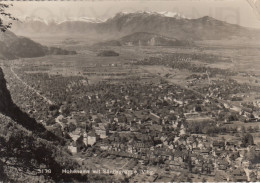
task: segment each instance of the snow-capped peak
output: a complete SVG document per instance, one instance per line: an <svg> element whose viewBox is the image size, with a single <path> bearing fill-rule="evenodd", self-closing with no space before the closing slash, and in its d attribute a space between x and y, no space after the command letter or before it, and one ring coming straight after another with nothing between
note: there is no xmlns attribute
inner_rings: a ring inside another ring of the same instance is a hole
<svg viewBox="0 0 260 183"><path fill-rule="evenodd" d="M53 23L59 24L70 21L78 21L92 23L101 23L105 21L106 20L102 20L97 18L81 17L69 17L62 19L53 18L49 19L46 19L34 16L26 16L22 18L18 18L23 22L42 22L48 25L48 24Z"/></svg>
<svg viewBox="0 0 260 183"><path fill-rule="evenodd" d="M47 18L45 19L40 17L34 16L26 16L18 19L22 22L41 22L46 24L47 25L51 23L58 23L59 21L57 19L53 18Z"/></svg>
<svg viewBox="0 0 260 183"><path fill-rule="evenodd" d="M141 11L129 12L123 11L118 13L117 15L122 15L135 14L139 14L154 15L159 15L165 17L169 17L179 19L188 19L188 18L181 14L176 12L172 12L166 11L161 12L145 11L139 10Z"/></svg>
<svg viewBox="0 0 260 183"><path fill-rule="evenodd" d="M81 18L77 18L79 19L77 20L84 21L92 23L101 23L105 21L98 18L94 18L84 17L79 17Z"/></svg>
<svg viewBox="0 0 260 183"><path fill-rule="evenodd" d="M49 23L47 21L39 17L33 16L26 16L20 19L22 20L20 21L25 22L42 22L46 24Z"/></svg>
<svg viewBox="0 0 260 183"><path fill-rule="evenodd" d="M59 24L66 22L70 22L77 21L91 23L101 23L105 21L97 18L82 17L76 17L78 18L72 17L68 17L70 18L66 18L65 20L59 22Z"/></svg>
<svg viewBox="0 0 260 183"><path fill-rule="evenodd" d="M75 22L77 21L91 23L102 23L108 20L108 19L101 19L97 18L89 17L75 17L57 18L58 17L45 18L45 19L40 17L34 16L26 16L22 18L18 18L23 22L41 22L46 24L46 25L54 23L56 24L60 24L66 22ZM139 10L141 11L135 11L131 12L123 11L118 13L114 16L110 18L109 19L113 19L116 16L124 16L133 14L134 15L146 15L144 16L155 15L165 17L169 17L177 19L190 19L181 14L176 12L162 11L164 12L145 11Z"/></svg>
<svg viewBox="0 0 260 183"><path fill-rule="evenodd" d="M188 18L181 14L176 12L171 12L165 11L163 12L157 12L160 14L166 17L170 17L178 19L188 19Z"/></svg>

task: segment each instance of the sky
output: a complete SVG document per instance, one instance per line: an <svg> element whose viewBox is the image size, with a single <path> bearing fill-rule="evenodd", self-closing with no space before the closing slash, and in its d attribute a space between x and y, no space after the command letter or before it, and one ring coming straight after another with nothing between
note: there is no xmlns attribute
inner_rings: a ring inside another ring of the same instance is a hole
<svg viewBox="0 0 260 183"><path fill-rule="evenodd" d="M260 30L260 8L256 8L260 6L260 0L162 0L158 1L150 0L116 0L112 1L106 0L87 0L79 1L73 0L75 1L16 1L4 2L13 4L13 7L9 8L8 12L21 19L26 16L31 17L39 17L48 20L54 19L57 20L65 20L69 18L87 17L92 18L106 19L112 17L117 13L122 11L126 12L145 11L159 12L166 11L181 13L183 15L190 18L197 18L205 16L208 16L231 23L238 24L246 27L259 28Z"/></svg>

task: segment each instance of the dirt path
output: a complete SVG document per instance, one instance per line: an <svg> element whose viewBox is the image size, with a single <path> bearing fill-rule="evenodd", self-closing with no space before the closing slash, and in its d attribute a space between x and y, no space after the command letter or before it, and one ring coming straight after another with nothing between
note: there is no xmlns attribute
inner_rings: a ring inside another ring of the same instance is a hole
<svg viewBox="0 0 260 183"><path fill-rule="evenodd" d="M55 103L46 97L41 94L40 93L39 91L30 86L17 75L14 71L12 66L11 65L10 69L14 76L24 85L39 96L39 97L43 98L43 100L49 104L50 105L56 104Z"/></svg>
<svg viewBox="0 0 260 183"><path fill-rule="evenodd" d="M26 86L24 87L30 88L28 89L35 93L40 97L43 98L44 101L50 105L54 105L55 103L46 97L41 94L40 93L39 91L30 86L17 75L14 71L12 66L11 65L10 69L13 75L24 85ZM64 124L60 121L65 117L62 115L60 115L55 118L55 122L61 125L62 129L64 129ZM60 109L59 112L61 112Z"/></svg>

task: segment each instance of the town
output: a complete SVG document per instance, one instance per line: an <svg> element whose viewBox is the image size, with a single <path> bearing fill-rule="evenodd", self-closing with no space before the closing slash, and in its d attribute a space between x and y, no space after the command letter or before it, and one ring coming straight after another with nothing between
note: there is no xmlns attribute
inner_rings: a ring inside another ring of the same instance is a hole
<svg viewBox="0 0 260 183"><path fill-rule="evenodd" d="M89 86L87 79L81 76L65 77L58 75L49 75L41 73L33 73L25 74L14 68L15 73L29 84L35 91L21 84L10 71L6 74L12 82L16 82L15 92L27 93L30 104L20 100L20 105L48 129L58 135L68 139L66 146L67 150L81 162L82 167L89 168L89 162L95 159L127 161L119 170L130 170L132 174L114 175L122 178L122 180L137 181L145 180L156 181L196 180L201 181L254 181L259 180L260 161L260 143L255 143L254 138L259 132L259 102L244 102L234 97L241 91L245 93L248 88L231 80L225 80L232 84L218 82L218 80L213 80L208 90L204 88L195 89L180 86L169 82L164 78L146 74L146 77L140 76L132 76L118 80L104 80ZM239 106L234 105L229 101L241 101ZM135 172L139 169L146 170L151 173ZM52 92L46 89L52 85ZM41 79L41 85L36 84ZM35 111L30 111L31 105ZM37 92L44 97L37 96ZM99 162L101 167L108 168L104 166ZM113 173L113 164L110 169ZM233 87L240 91L234 91ZM53 102L48 102L47 98Z"/></svg>

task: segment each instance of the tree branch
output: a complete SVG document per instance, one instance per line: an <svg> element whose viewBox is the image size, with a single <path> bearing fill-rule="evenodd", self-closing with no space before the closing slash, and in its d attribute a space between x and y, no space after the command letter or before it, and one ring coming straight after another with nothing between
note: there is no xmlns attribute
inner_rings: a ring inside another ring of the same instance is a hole
<svg viewBox="0 0 260 183"><path fill-rule="evenodd" d="M10 20L14 21L18 21L18 19L14 17L9 13L7 13L6 14L5 9L11 7L9 6L13 6L12 4L10 5L5 4L1 3L0 2L0 31L5 32L6 30L11 28L12 23L3 24L5 23L3 23L3 19L1 17L5 17Z"/></svg>

